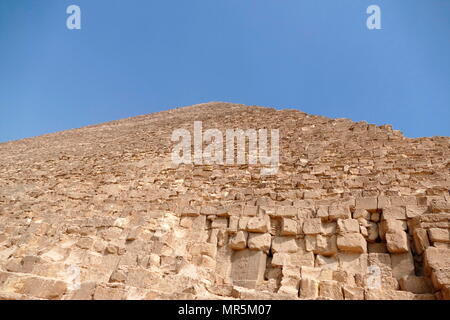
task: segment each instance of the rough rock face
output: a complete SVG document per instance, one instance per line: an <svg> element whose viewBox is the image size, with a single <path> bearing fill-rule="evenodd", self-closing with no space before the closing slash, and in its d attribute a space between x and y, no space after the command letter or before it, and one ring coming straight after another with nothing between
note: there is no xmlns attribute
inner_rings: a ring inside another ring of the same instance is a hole
<svg viewBox="0 0 450 320"><path fill-rule="evenodd" d="M421 299L450 299L450 137L409 139L390 127L310 115L294 110L283 110L223 103L208 103L18 141L0 144L0 299ZM224 130L230 128L280 128L280 167L277 175L261 176L259 165L173 165L170 156L173 145L170 139L173 130L179 128L192 129L194 121L203 121L203 127Z"/></svg>

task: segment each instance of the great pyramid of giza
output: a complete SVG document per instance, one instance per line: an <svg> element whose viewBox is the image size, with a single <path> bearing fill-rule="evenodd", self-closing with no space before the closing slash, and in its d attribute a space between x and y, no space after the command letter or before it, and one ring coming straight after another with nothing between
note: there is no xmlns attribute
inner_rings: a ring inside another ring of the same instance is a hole
<svg viewBox="0 0 450 320"><path fill-rule="evenodd" d="M263 107L215 102L182 108L0 144L0 299L333 299L360 300L389 299L415 300L450 299L450 137L410 139L391 127L311 115L292 109L279 110ZM203 130L214 129L219 133L231 129L279 130L279 161L276 173L262 174L262 163L174 163L172 133L178 129L193 132L195 122L201 122Z"/></svg>

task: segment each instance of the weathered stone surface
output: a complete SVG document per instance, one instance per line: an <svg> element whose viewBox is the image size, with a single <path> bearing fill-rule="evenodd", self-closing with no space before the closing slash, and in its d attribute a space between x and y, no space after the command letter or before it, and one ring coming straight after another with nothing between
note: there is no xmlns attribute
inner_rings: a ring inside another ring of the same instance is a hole
<svg viewBox="0 0 450 320"><path fill-rule="evenodd" d="M305 299L314 299L318 297L319 293L319 282L313 279L312 279L304 277L301 279L300 292L300 298Z"/></svg>
<svg viewBox="0 0 450 320"><path fill-rule="evenodd" d="M231 276L234 284L240 286L248 288L254 288L263 281L266 264L266 254L261 251L247 250L237 251L233 254L232 259L232 267Z"/></svg>
<svg viewBox="0 0 450 320"><path fill-rule="evenodd" d="M269 216L265 215L264 216L254 217L249 220L247 224L247 231L252 232L267 233L270 229L270 220Z"/></svg>
<svg viewBox="0 0 450 320"><path fill-rule="evenodd" d="M366 241L362 235L358 233L348 233L350 234L339 235L337 238L337 246L339 250L350 252L360 253L367 252L367 245Z"/></svg>
<svg viewBox="0 0 450 320"><path fill-rule="evenodd" d="M242 250L246 248L247 246L247 233L243 231L240 231L236 233L236 234L230 241L230 248L234 249L235 250Z"/></svg>
<svg viewBox="0 0 450 320"><path fill-rule="evenodd" d="M388 251L391 253L404 253L409 251L409 245L408 238L406 233L402 231L398 232L392 232L386 233L386 240Z"/></svg>
<svg viewBox="0 0 450 320"><path fill-rule="evenodd" d="M250 249L261 250L267 253L269 252L271 244L271 235L268 233L261 234L259 233L250 233L248 237L248 248Z"/></svg>
<svg viewBox="0 0 450 320"><path fill-rule="evenodd" d="M430 279L425 277L411 276L412 275L403 277L399 280L400 288L401 290L410 292L418 294L431 293L432 291L432 287Z"/></svg>
<svg viewBox="0 0 450 320"><path fill-rule="evenodd" d="M430 241L435 242L437 242L450 243L450 230L441 228L430 228L428 231Z"/></svg>
<svg viewBox="0 0 450 320"><path fill-rule="evenodd" d="M292 253L297 252L298 248L297 241L296 243L295 237L283 237L279 236L281 237L274 237L272 241L272 251L275 253L279 252L283 252Z"/></svg>
<svg viewBox="0 0 450 320"><path fill-rule="evenodd" d="M343 300L344 298L341 285L336 281L321 281L319 285L319 296L332 299L333 300Z"/></svg>
<svg viewBox="0 0 450 320"><path fill-rule="evenodd" d="M390 127L310 115L294 110L281 110L224 103L207 103L28 139L0 144L0 299L343 299L350 300L373 299L450 299L450 208L448 160L450 156L450 139L446 137L410 139ZM269 175L262 174L263 164L227 164L213 163L175 164L170 157L174 144L170 137L175 129L184 129L192 133L194 121L202 121L203 128L215 128L223 132L230 128L279 129L279 170Z"/></svg>

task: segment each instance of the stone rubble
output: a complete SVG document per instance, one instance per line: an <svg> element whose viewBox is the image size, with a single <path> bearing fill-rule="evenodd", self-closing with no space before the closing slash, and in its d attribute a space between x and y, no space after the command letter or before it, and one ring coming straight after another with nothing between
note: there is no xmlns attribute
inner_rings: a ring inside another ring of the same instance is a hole
<svg viewBox="0 0 450 320"><path fill-rule="evenodd" d="M43 136L0 144L0 299L248 299L419 300L450 299L450 137L408 139L388 125L378 126L363 122L314 116L295 110L282 110L225 103L207 103ZM192 131L193 121L203 121L203 128L280 129L280 167L276 175L261 176L261 165L174 165L170 159L172 130L182 128Z"/></svg>

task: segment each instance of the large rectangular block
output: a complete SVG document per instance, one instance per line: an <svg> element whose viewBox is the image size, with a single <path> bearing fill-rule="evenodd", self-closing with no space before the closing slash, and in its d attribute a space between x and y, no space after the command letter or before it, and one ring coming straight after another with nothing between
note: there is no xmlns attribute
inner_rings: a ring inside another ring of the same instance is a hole
<svg viewBox="0 0 450 320"><path fill-rule="evenodd" d="M369 211L373 211L377 210L378 206L378 202L377 197L366 197L362 198L356 198L356 202L355 207L357 209L364 209Z"/></svg>
<svg viewBox="0 0 450 320"><path fill-rule="evenodd" d="M232 257L232 262L231 277L234 285L248 288L253 289L258 285L264 280L264 274L266 267L266 262L267 256L263 251L247 250L235 251Z"/></svg>

